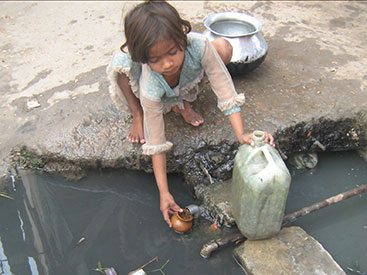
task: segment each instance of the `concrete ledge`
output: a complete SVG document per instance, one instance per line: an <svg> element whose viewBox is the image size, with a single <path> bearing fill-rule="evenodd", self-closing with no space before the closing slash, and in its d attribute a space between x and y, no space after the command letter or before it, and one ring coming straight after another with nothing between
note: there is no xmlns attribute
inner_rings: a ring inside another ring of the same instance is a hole
<svg viewBox="0 0 367 275"><path fill-rule="evenodd" d="M230 203L230 192L231 180L226 180L228 181L213 184L209 186L199 185L195 186L195 193L202 202L201 206L207 210L209 216L213 219L218 215L218 222L222 225L227 226L231 226L235 225L235 221L232 214Z"/></svg>

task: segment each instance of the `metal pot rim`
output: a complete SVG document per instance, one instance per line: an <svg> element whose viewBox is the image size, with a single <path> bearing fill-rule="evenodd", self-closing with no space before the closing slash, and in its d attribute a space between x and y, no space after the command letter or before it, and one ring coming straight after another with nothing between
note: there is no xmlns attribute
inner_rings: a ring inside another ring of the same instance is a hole
<svg viewBox="0 0 367 275"><path fill-rule="evenodd" d="M252 16L248 14L237 12L218 12L220 13L216 13L212 14L205 19L204 22L205 27L211 32L220 36L229 37L236 37L249 36L261 31L262 27L262 23L259 20ZM229 20L227 19L234 20L245 22L251 24L255 29L255 31L238 35L233 35L220 33L215 31L211 28L211 25L215 22L227 20Z"/></svg>

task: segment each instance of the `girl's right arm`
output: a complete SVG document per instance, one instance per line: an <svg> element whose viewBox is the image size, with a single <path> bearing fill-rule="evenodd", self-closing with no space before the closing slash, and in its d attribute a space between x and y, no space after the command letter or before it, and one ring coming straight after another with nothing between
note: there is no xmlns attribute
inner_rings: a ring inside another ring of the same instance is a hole
<svg viewBox="0 0 367 275"><path fill-rule="evenodd" d="M168 184L166 169L166 153L162 153L160 154L152 155L152 160L154 173L157 185L159 190L160 196L160 209L165 220L170 228L172 225L170 219L169 214L173 214L182 209L175 202L173 197L169 191Z"/></svg>
<svg viewBox="0 0 367 275"><path fill-rule="evenodd" d="M160 209L164 219L170 227L172 226L169 215L181 210L181 209L175 202L173 197L169 191L167 176L166 161L166 152L172 147L172 143L166 140L165 135L165 131L163 115L163 103L161 102L150 100L142 95L141 100L144 113L144 131L146 142L142 147L143 153L152 157L153 169L157 185L160 195Z"/></svg>

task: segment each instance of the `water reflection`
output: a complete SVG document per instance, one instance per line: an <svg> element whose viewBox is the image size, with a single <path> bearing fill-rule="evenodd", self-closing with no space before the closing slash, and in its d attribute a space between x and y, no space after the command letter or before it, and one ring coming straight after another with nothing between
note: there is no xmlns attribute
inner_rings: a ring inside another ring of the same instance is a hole
<svg viewBox="0 0 367 275"><path fill-rule="evenodd" d="M170 262L165 268L166 274L231 274L243 274L240 268L233 260L230 251L225 252L206 261L199 256L201 246L206 242L216 237L214 232L210 232L208 222L204 220L197 220L191 235L178 235L168 228L162 218L159 209L159 195L152 175L130 171L103 173L93 172L87 179L77 182L68 182L54 175L40 174L28 171L21 171L22 183L17 184L16 201L5 204L1 201L0 209L8 208L0 213L1 222L0 233L3 251L0 255L3 265L3 274L97 274L94 270L100 260L105 267L113 266L119 274L126 274L156 256L160 258L159 262L151 265L151 269L158 268L169 258ZM170 176L171 188L179 204L183 206L193 203L192 197L184 188L179 176ZM84 240L78 245L79 240Z"/></svg>

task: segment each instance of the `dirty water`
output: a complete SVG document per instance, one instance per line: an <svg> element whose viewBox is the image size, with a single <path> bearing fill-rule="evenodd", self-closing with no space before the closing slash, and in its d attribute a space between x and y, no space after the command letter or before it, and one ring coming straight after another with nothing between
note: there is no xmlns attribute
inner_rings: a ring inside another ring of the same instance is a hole
<svg viewBox="0 0 367 275"><path fill-rule="evenodd" d="M162 269L167 274L245 274L232 257L232 244L225 248L216 252L208 259L201 258L199 253L203 244L226 233L230 233L233 229L224 228L214 231L210 230L210 223L202 217L196 220L192 231L188 234L180 235L167 227L160 214L158 194L153 175L135 171L104 171L91 171L86 179L76 182L69 182L56 175L44 174L26 171L22 172L22 182L17 182L13 200L0 198L0 274L54 274L103 274L93 270L100 264L104 267L114 267L119 274L127 274L157 256L160 260L149 265L145 270L150 271L161 267L169 260L168 264ZM298 225L315 238L325 247L348 274L366 274L367 270L367 196L363 194L310 214L295 221L291 225ZM322 153L317 167L312 170L292 172L292 181L286 211L288 213L362 184L367 184L367 164L354 152ZM183 185L183 178L179 175L169 175L170 188L180 206L196 203ZM151 274L163 274L159 271Z"/></svg>
<svg viewBox="0 0 367 275"><path fill-rule="evenodd" d="M159 195L153 175L134 171L114 171L93 171L83 180L76 182L69 182L55 175L45 174L23 171L22 176L23 183L17 182L14 202L0 198L0 241L0 256L3 274L50 274L54 275L77 274L99 274L92 269L96 269L99 261L103 267L114 267L118 274L127 274L157 256L159 260L149 265L145 270L153 270L161 267L169 260L163 271L167 274L243 274L241 267L232 258L231 246L207 260L200 257L200 252L202 245L219 236L220 230L210 230L210 222L204 219L197 219L190 234L177 234L166 225L159 210ZM184 187L182 175L169 175L170 188L180 206L186 206L196 202ZM223 228L222 232L230 232L235 229Z"/></svg>
<svg viewBox="0 0 367 275"><path fill-rule="evenodd" d="M309 234L320 242L347 274L362 274L367 275L367 192L356 196L319 210L299 218L290 225L299 225ZM356 152L348 151L346 152L337 152L325 153L320 155L318 164L314 169L295 173L293 171L291 184L286 206L286 213L291 213L304 207L338 194L355 188L361 185L367 185L367 164Z"/></svg>

